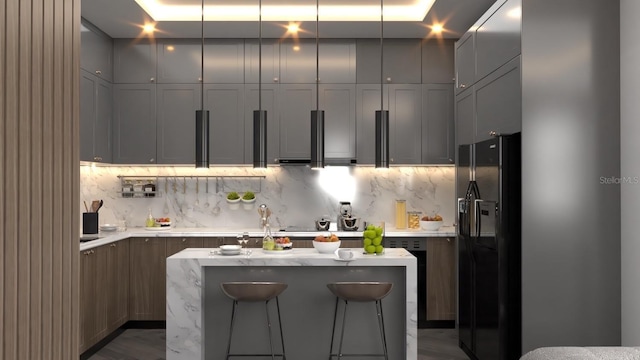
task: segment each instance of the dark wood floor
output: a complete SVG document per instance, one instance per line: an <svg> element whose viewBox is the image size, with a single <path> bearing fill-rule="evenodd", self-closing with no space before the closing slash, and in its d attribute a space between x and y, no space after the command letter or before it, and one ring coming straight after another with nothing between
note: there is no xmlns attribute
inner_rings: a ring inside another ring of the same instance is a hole
<svg viewBox="0 0 640 360"><path fill-rule="evenodd" d="M165 360L165 330L153 329L128 329L88 359L91 360ZM468 360L464 353L459 349L456 330L450 329L420 329L419 332L418 354L419 352L418 360Z"/></svg>

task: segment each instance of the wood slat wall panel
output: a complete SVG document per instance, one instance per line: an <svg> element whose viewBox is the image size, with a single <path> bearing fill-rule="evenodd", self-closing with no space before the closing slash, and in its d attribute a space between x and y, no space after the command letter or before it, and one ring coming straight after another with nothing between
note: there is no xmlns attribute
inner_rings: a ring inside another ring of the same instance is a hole
<svg viewBox="0 0 640 360"><path fill-rule="evenodd" d="M78 293L79 167L78 144L79 110L79 40L80 0L6 0L0 12L0 129L0 237L0 359L78 359Z"/></svg>

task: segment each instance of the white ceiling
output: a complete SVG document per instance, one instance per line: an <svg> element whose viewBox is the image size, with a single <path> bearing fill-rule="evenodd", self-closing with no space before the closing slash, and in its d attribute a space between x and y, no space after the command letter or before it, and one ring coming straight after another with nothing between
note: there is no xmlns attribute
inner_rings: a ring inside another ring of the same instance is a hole
<svg viewBox="0 0 640 360"><path fill-rule="evenodd" d="M432 37L429 25L443 22L445 29L442 37L458 39L496 0L436 0L423 21L384 22L384 38L423 38ZM142 35L141 25L151 20L134 0L82 0L82 17L113 38L134 38ZM319 22L319 36L325 38L380 38L380 23L363 21L353 22ZM258 21L207 21L205 25L205 38L257 38L259 33ZM191 21L157 22L155 37L164 38L199 38L201 33L201 23ZM288 22L263 22L263 38L279 38L284 36ZM315 37L316 21L307 21L300 24L301 30L300 37ZM367 4L380 4L379 0L350 0L350 4L360 5ZM231 0L235 4L257 4L259 0ZM384 5L405 3L412 0L384 0ZM263 7L282 2L286 0L262 0ZM314 5L316 0L295 0L296 5L304 4ZM344 0L320 0L320 6L325 3L344 3ZM205 5L216 4L230 0L205 0ZM193 2L201 3L197 0L182 0L183 3Z"/></svg>

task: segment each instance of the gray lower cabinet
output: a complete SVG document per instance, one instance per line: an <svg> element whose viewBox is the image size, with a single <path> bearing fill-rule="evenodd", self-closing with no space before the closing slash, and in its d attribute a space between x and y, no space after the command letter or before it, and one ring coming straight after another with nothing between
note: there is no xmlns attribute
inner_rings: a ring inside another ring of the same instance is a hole
<svg viewBox="0 0 640 360"><path fill-rule="evenodd" d="M279 89L279 85L269 84L262 85L261 109L267 111L267 158L269 164L277 164L280 156L280 124L278 103ZM259 109L259 97L258 84L246 84L245 88L245 158L244 163L249 164L253 164L253 115L254 111Z"/></svg>
<svg viewBox="0 0 640 360"><path fill-rule="evenodd" d="M278 40L272 39L262 39L262 64L259 63L259 57L260 49L258 39L245 39L245 56L244 60L245 64L244 75L246 84L257 84L259 80L258 74L261 66L262 84L273 84L280 82L280 46Z"/></svg>
<svg viewBox="0 0 640 360"><path fill-rule="evenodd" d="M210 111L209 127L210 131L209 142L209 159L211 164L243 164L245 161L245 128L244 85L240 84L206 84L204 89L205 93L205 109Z"/></svg>
<svg viewBox="0 0 640 360"><path fill-rule="evenodd" d="M455 96L455 100L456 142L457 145L470 144L474 143L475 131L474 123L475 124L475 95L472 86L468 89L470 90Z"/></svg>
<svg viewBox="0 0 640 360"><path fill-rule="evenodd" d="M390 164L397 165L420 164L422 156L421 139L422 133L421 129L422 125L422 89L420 84L389 84L389 115L390 129L389 133L390 139L389 144Z"/></svg>
<svg viewBox="0 0 640 360"><path fill-rule="evenodd" d="M193 164L195 160L195 111L201 108L201 85L197 84L190 85L186 84L157 84L157 164Z"/></svg>
<svg viewBox="0 0 640 360"><path fill-rule="evenodd" d="M87 161L104 162L108 163L112 161L112 139L111 134L113 99L113 88L112 84L90 73L85 70L81 70L80 97L81 95L80 110L80 160Z"/></svg>
<svg viewBox="0 0 640 360"><path fill-rule="evenodd" d="M198 39L159 39L157 45L157 82L169 84L196 84L200 82L201 74L201 58L202 42Z"/></svg>
<svg viewBox="0 0 640 360"><path fill-rule="evenodd" d="M424 84L422 87L422 164L454 164L455 154L454 106L453 84Z"/></svg>
<svg viewBox="0 0 640 360"><path fill-rule="evenodd" d="M477 82L474 87L476 109L476 126L475 141L480 141L488 139L495 135L515 133L521 131L522 102L521 89L521 78L520 55L510 61L488 76Z"/></svg>
<svg viewBox="0 0 640 360"><path fill-rule="evenodd" d="M280 135L280 159L310 159L310 111L316 109L316 88L315 84L281 84L279 89Z"/></svg>
<svg viewBox="0 0 640 360"><path fill-rule="evenodd" d="M385 109L388 109L388 86L384 86L384 95L382 98L380 92L381 88L381 84L356 84L356 158L359 165L375 163L375 146L376 142L375 135L375 112L380 109L383 104ZM380 103L384 100L384 104Z"/></svg>
<svg viewBox="0 0 640 360"><path fill-rule="evenodd" d="M119 164L151 164L156 163L156 84L115 84L114 89L114 117L113 121L114 132L113 162Z"/></svg>
<svg viewBox="0 0 640 360"><path fill-rule="evenodd" d="M475 44L476 54L475 59L476 63L477 79L481 79L521 53L521 0L508 0L497 9L485 22L480 25L476 31Z"/></svg>
<svg viewBox="0 0 640 360"><path fill-rule="evenodd" d="M320 109L325 110L325 158L356 159L356 86L347 84L321 84L319 87L319 97Z"/></svg>
<svg viewBox="0 0 640 360"><path fill-rule="evenodd" d="M90 24L82 20L81 43L80 52L81 50L80 68L109 82L113 80L113 40L108 36Z"/></svg>
<svg viewBox="0 0 640 360"><path fill-rule="evenodd" d="M468 31L456 42L455 47L456 89L456 93L459 93L471 87L475 82L475 70L475 31Z"/></svg>
<svg viewBox="0 0 640 360"><path fill-rule="evenodd" d="M422 56L421 39L384 39L383 44L383 52L384 68L382 76L385 83L402 84L421 84ZM357 83L364 84L380 83L381 79L380 52L380 40L372 39L357 39Z"/></svg>
<svg viewBox="0 0 640 360"><path fill-rule="evenodd" d="M127 39L122 38L118 39L114 39L114 83L132 83L139 84L152 83L156 82L157 74L157 59L156 42L148 39Z"/></svg>

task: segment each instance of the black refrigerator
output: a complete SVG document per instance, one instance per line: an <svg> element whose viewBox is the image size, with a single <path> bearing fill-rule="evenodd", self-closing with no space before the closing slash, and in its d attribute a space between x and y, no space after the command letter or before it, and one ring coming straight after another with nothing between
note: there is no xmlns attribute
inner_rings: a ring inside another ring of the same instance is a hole
<svg viewBox="0 0 640 360"><path fill-rule="evenodd" d="M456 174L458 218L458 318L460 347L474 360L517 360L521 355L521 171L520 133L510 135L499 136L475 144L459 146Z"/></svg>

